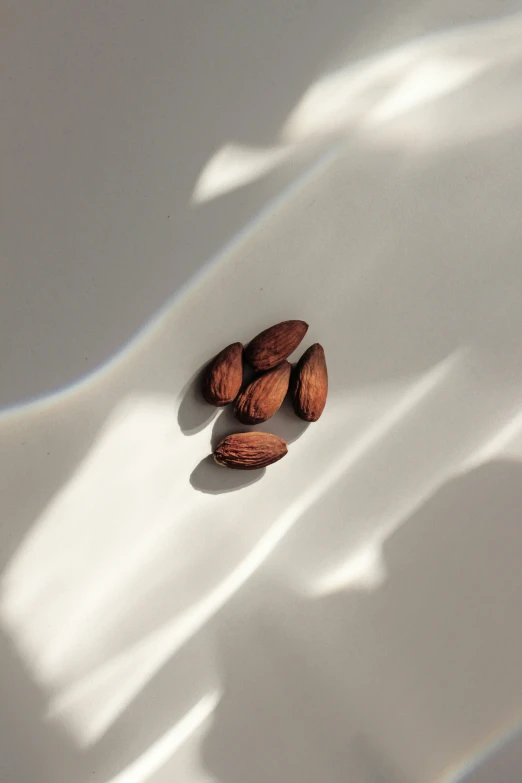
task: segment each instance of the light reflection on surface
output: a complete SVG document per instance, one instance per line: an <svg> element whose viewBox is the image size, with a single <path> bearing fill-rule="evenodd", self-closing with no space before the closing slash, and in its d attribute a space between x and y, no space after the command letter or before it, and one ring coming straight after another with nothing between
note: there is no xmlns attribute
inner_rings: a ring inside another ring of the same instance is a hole
<svg viewBox="0 0 522 783"><path fill-rule="evenodd" d="M379 546L368 544L350 556L345 564L327 573L323 578L318 580L313 589L314 594L322 596L334 593L341 590L350 589L361 589L370 590L377 589L382 586L386 579L386 567Z"/></svg>
<svg viewBox="0 0 522 783"><path fill-rule="evenodd" d="M440 779L440 783L490 783L494 781L511 781L514 770L519 770L522 757L522 730L518 719L507 728L504 728L496 732L469 753L466 761L455 764L451 771L447 773Z"/></svg>
<svg viewBox="0 0 522 783"><path fill-rule="evenodd" d="M501 455L507 457L512 457L522 460L522 412L517 411L510 417L506 423L499 427L492 437L472 454L465 465L471 467L482 464L495 457Z"/></svg>
<svg viewBox="0 0 522 783"><path fill-rule="evenodd" d="M323 174L336 159L339 153L339 146L334 143L308 164L304 171L300 171L285 188L279 191L275 197L258 212L221 248L210 258L205 260L201 267L149 321L119 352L87 376L79 378L72 384L35 399L24 400L13 406L0 409L0 422L12 420L34 410L41 411L89 392L90 388L103 381L113 372L124 371L129 363L133 363L138 355L157 339L179 308L190 305L190 300L204 290L215 284L215 278L222 272L223 268L238 256L254 240L264 231L275 215L279 213Z"/></svg>
<svg viewBox="0 0 522 783"><path fill-rule="evenodd" d="M113 416L81 468L39 522L3 578L1 613L40 680L60 690L50 705L49 716L67 721L87 745L100 737L161 666L217 612L258 569L301 516L371 448L459 366L460 356L454 355L411 385L394 406L337 457L336 464L327 464L313 482L292 499L238 563L233 561L222 577L209 571L209 589L202 582L191 596L190 579L179 560L178 551L196 552L199 530L195 513L204 501L186 491L182 478L187 455L181 448L182 437L175 427L175 413L167 400L130 400ZM170 620L121 653L97 665L99 649L109 650L113 623L122 623L131 595L149 591L153 594L155 579L166 568L177 590ZM92 632L80 642L88 625Z"/></svg>
<svg viewBox="0 0 522 783"><path fill-rule="evenodd" d="M289 152L283 147L279 149L249 149L231 144L222 148L203 171L197 183L193 196L194 204L201 203L220 196L235 188L243 186L266 174L283 162Z"/></svg>
<svg viewBox="0 0 522 783"><path fill-rule="evenodd" d="M404 505L391 513L377 524L372 524L372 531L366 542L351 551L346 561L339 565L335 565L319 576L309 582L306 589L315 595L326 595L345 589L374 589L380 587L386 579L386 568L382 550L384 543L403 522L432 497L447 482L471 469L479 467L494 459L509 458L522 462L522 414L517 412L509 416L505 424L501 422L496 424L493 435L486 435L478 446L463 458L457 458L453 463L448 459L443 471L434 474L428 482L420 486L417 494L404 499Z"/></svg>
<svg viewBox="0 0 522 783"><path fill-rule="evenodd" d="M165 765L178 750L190 737L211 715L218 701L219 697L217 693L205 696L173 727L161 737L134 762L111 779L108 783L146 783L160 769Z"/></svg>
<svg viewBox="0 0 522 783"><path fill-rule="evenodd" d="M520 61L522 48L522 16L518 14L498 21L466 27L407 43L396 49L347 66L321 78L310 88L289 116L282 130L280 144L261 150L236 143L224 146L211 159L201 173L193 195L194 203L202 203L249 183L273 169L298 150L329 136L345 136L354 132L366 134L377 131L380 142L401 145L414 140L419 149L431 144L439 145L444 137L453 144L461 137L468 138L487 131L488 127L496 122L515 122L522 116L514 98L521 81L520 72L513 82L513 101L503 101L504 111L495 110L496 119L484 112L481 129L476 123L476 118L462 113L457 124L453 108L446 121L444 107L427 125L415 118L410 122L408 115L458 91L505 63ZM506 77L503 72L500 77L505 89ZM402 118L405 122L397 126L396 121Z"/></svg>
<svg viewBox="0 0 522 783"><path fill-rule="evenodd" d="M502 455L520 458L520 389L516 381L488 377L490 356L484 351L485 380L474 378L467 362L469 344L480 357L483 335L472 319L432 353L421 328L409 371L392 378L393 393L383 395L387 380L378 376L357 396L352 386L363 385L348 358L353 342L370 354L372 335L386 332L389 322L376 323L375 313L391 301L392 327L400 323L386 267L396 267L394 217L385 201L380 207L381 225L348 220L361 191L342 202L348 178L337 141L322 149L322 139L354 128L366 140L377 131L385 144L408 141L420 126L427 129L422 141L435 146L513 126L521 109L507 89L500 118L487 101L462 124L441 98L460 97L496 65L521 59L519 16L419 41L319 78L289 115L277 147L223 146L204 168L194 190L195 203L216 198L276 171L298 147L317 144L317 160L206 266L193 283L190 296L177 296L129 348L89 381L46 400L3 414L1 425L24 433L25 416L39 412L30 422L35 429L48 416L50 429L63 430L64 409L86 419L92 407L102 410L113 370L123 375L100 432L94 418L87 430L94 438L50 500L31 525L2 576L1 619L21 658L45 697L45 716L70 731L75 746L92 749L120 721L169 660L231 605L249 579L272 559L290 533L302 531L308 558L305 578L294 582L310 602L334 598L344 592L386 593L389 566L383 548L413 512L461 472ZM259 319L302 306L318 318L334 350L332 394L324 421L293 444L287 461L257 484L233 495L206 497L192 491L187 476L209 449L209 429L189 438L180 433L176 416L186 368L194 363L181 341L171 353L171 337L188 335L206 359L209 337L218 341L216 313L208 303L216 290L230 290L233 278L250 286L249 295L227 301L228 312L237 313L242 298L249 316L254 294L269 289ZM145 781L213 710L216 696L201 701L137 761L113 779L113 783ZM482 270L470 263L469 277L435 290L441 302L440 322L433 317L432 334L444 333L445 319L470 308L466 283ZM171 388L160 395L147 390L148 365L139 366L170 317L170 334L158 351L161 370L178 360ZM418 461L427 468L414 490L408 480L409 461L401 465L401 437L409 448L412 427L437 457ZM329 530L339 484L347 488L354 504L342 507L344 527L366 525L364 543ZM390 491L378 478L382 466L377 455L386 443L398 496L385 513L369 492ZM479 314L496 352L506 337L494 304ZM423 261L413 253L397 284L406 307ZM398 230L415 235L421 218L407 219L415 186L396 210L406 216ZM311 511L323 527L321 552L301 522ZM378 305L353 324L348 318L369 290ZM408 330L414 333L431 303L421 290L419 309L408 315ZM313 264L306 266L296 236L308 224L314 227L305 237ZM438 445L456 429L462 452ZM408 756L410 736L387 751ZM409 685L426 674L429 662L420 661ZM353 246L343 241L366 230L371 235ZM277 255L277 230L283 245L280 268L270 260ZM467 407L472 408L468 429L457 430ZM430 723L429 706L421 705L426 739ZM377 188L364 194L368 211L373 209ZM443 399L437 407L422 407L436 393ZM403 695L417 707L417 688ZM321 213L311 208L320 196L326 205ZM281 589L292 581L288 562ZM459 386L463 368L472 380ZM432 103L437 122L424 113ZM400 166L387 183L400 181ZM325 262L332 250L337 266ZM426 265L434 279L437 265ZM331 238L341 236L341 248ZM293 279L283 277L291 267Z"/></svg>
<svg viewBox="0 0 522 783"><path fill-rule="evenodd" d="M128 359L146 341L151 339L172 310L196 288L208 282L214 269L240 248L246 238L262 230L266 221L339 154L340 142L355 129L360 139L394 147L405 147L409 155L505 130L519 123L522 113L518 97L521 78L519 67L522 37L522 16L517 14L497 20L493 20L407 42L393 49L345 66L318 78L290 113L281 130L280 137L273 146L257 147L229 140L212 156L199 174L192 196L195 203L203 203L250 183L276 170L282 164L308 150L308 158L297 164L297 173L290 184L269 203L218 252L201 263L201 267L125 346L92 373L39 399L29 400L0 412L2 416L75 393L80 385L92 383ZM490 79L492 74L499 84L487 82L488 100L479 100L473 90L481 78ZM441 106L441 99L452 94L460 96L455 104ZM430 108L432 103L437 107L434 113Z"/></svg>

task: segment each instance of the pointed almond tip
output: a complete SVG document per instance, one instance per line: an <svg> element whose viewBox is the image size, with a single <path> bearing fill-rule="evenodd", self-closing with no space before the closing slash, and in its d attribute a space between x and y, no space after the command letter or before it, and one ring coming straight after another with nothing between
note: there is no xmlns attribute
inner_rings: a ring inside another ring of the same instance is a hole
<svg viewBox="0 0 522 783"><path fill-rule="evenodd" d="M279 364L291 354L301 342L308 328L308 324L301 320L294 319L281 322L270 327L257 335L249 344L245 351L245 360L255 369L261 371L269 370Z"/></svg>
<svg viewBox="0 0 522 783"><path fill-rule="evenodd" d="M222 407L233 401L239 392L243 376L243 346L239 341L228 345L213 358L207 366L202 376L201 387L202 395L206 402L216 407Z"/></svg>
<svg viewBox="0 0 522 783"><path fill-rule="evenodd" d="M294 371L291 393L294 411L299 418L310 423L318 421L322 414L326 403L328 392L328 374L324 350L320 343L315 343L306 350L299 361Z"/></svg>

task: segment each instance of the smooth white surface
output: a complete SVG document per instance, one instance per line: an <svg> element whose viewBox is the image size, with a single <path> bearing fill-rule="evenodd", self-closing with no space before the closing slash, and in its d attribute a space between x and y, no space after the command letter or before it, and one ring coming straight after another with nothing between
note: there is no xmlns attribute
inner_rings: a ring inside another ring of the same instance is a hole
<svg viewBox="0 0 522 783"><path fill-rule="evenodd" d="M0 559L0 779L14 783L164 783L304 783L354 781L361 783L518 783L520 770L522 543L522 286L520 197L522 156L522 11L517 3L299 2L81 2L1 0L1 196ZM194 378L202 364L226 343L248 339L266 325L295 316L312 324L304 345L321 340L329 361L331 394L322 421L307 428L285 408L265 426L289 440L289 457L260 476L229 473L207 463L211 442L235 427L228 411L216 413L194 398Z"/></svg>

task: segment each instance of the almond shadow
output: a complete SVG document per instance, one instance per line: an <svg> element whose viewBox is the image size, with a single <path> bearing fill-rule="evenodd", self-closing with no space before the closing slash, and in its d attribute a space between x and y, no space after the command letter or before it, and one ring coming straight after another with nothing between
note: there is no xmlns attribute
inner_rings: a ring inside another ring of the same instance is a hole
<svg viewBox="0 0 522 783"><path fill-rule="evenodd" d="M219 408L212 406L204 400L201 389L204 374L209 362L205 362L192 377L181 392L182 398L179 406L177 419L181 431L186 435L192 435L197 433L204 429L217 415Z"/></svg>
<svg viewBox="0 0 522 783"><path fill-rule="evenodd" d="M259 425L243 425L236 418L234 414L234 405L232 404L224 408L214 423L211 436L211 445L213 451L225 436L235 433L253 431L271 433L280 437L288 444L294 442L303 435L310 425L295 415L290 399L287 397L278 411L271 418Z"/></svg>
<svg viewBox="0 0 522 783"><path fill-rule="evenodd" d="M218 494L236 491L254 483L258 481L264 476L266 469L264 468L246 471L234 470L217 465L211 454L200 461L192 472L189 479L190 483L195 490L205 493L214 494Z"/></svg>

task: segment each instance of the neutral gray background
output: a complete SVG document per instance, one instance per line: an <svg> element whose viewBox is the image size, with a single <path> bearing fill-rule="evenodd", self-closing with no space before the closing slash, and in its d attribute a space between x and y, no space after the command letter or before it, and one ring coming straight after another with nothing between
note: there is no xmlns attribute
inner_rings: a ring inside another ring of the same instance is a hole
<svg viewBox="0 0 522 783"><path fill-rule="evenodd" d="M340 783L518 782L522 751L518 733L522 704L521 544L522 368L521 166L522 162L522 8L514 2L265 2L0 0L1 183L0 188L0 461L0 779L15 783L117 782ZM298 317L311 323L304 345L320 340L328 353L331 393L323 419L307 429L285 408L264 427L288 438L290 455L263 475L226 474L206 459L212 444L236 427L228 411L215 415L194 394L198 370L218 349L282 319Z"/></svg>

